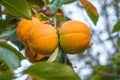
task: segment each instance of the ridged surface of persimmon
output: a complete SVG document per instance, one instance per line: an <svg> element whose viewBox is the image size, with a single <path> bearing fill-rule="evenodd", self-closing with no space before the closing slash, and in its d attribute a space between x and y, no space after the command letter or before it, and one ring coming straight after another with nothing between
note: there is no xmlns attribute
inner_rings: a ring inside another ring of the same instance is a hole
<svg viewBox="0 0 120 80"><path fill-rule="evenodd" d="M48 24L40 23L33 28L31 30L28 35L28 39L29 47L34 51L43 55L47 55L52 53L55 49L57 46L58 42L58 38L57 33L55 29L55 28Z"/></svg>
<svg viewBox="0 0 120 80"><path fill-rule="evenodd" d="M25 47L29 48L29 51L27 48L26 52L26 56L30 58L31 60L33 57L33 60L39 60L40 56L38 55L43 55L45 56L50 54L54 51L57 46L58 42L58 36L55 28L52 26L48 24L45 24L44 20L42 23L38 18L34 17L32 17L32 20L23 19L20 21L16 30L16 33L21 42L25 45ZM35 55L37 54L38 57L34 58L34 54Z"/></svg>
<svg viewBox="0 0 120 80"><path fill-rule="evenodd" d="M20 21L16 30L17 35L21 42L25 45L27 45L26 40L27 40L27 36L29 32L32 28L33 27L39 23L40 23L39 19L34 17L32 17L32 20L23 19Z"/></svg>
<svg viewBox="0 0 120 80"><path fill-rule="evenodd" d="M67 53L71 54L75 54L85 50L89 45L90 43L90 30L86 24L80 21L74 20L70 20L72 21L68 21L62 24L64 25L61 26L60 33L60 44L62 49Z"/></svg>

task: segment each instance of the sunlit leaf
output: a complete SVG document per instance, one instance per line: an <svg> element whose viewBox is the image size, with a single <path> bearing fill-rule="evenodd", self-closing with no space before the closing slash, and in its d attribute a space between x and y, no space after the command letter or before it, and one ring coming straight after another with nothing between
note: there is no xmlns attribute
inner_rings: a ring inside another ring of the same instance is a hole
<svg viewBox="0 0 120 80"><path fill-rule="evenodd" d="M120 30L120 18L114 26L112 30L112 33L116 32Z"/></svg>
<svg viewBox="0 0 120 80"><path fill-rule="evenodd" d="M58 46L48 59L47 62L51 62L55 61L58 55L59 51Z"/></svg>
<svg viewBox="0 0 120 80"><path fill-rule="evenodd" d="M34 64L31 66L26 70L25 69L25 73L30 74L32 76L37 77L37 79L41 80L42 77L42 80L80 80L80 79L70 66L61 64L59 63L51 62L53 63L47 62L40 62L35 64Z"/></svg>
<svg viewBox="0 0 120 80"><path fill-rule="evenodd" d="M62 6L60 5L64 4L64 0L53 0L51 4L49 5L50 9L53 13L57 12L57 10Z"/></svg>
<svg viewBox="0 0 120 80"><path fill-rule="evenodd" d="M5 6L5 9L6 7L8 11L15 16L21 16L28 19L31 19L32 16L31 9L28 3L24 0L1 0L0 3L1 4L4 6Z"/></svg>
<svg viewBox="0 0 120 80"><path fill-rule="evenodd" d="M83 8L84 6L89 16L95 25L97 23L98 19L99 16L96 8L87 0L80 0L81 4L82 2Z"/></svg>

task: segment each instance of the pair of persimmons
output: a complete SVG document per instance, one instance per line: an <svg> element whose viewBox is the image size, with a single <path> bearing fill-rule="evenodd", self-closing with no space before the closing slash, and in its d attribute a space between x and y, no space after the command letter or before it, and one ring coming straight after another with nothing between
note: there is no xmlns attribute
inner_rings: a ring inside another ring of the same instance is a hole
<svg viewBox="0 0 120 80"><path fill-rule="evenodd" d="M32 16L32 20L22 19L19 23L16 31L17 35L20 40L26 47L26 51L25 53L27 58L34 61L38 61L45 57L46 55L50 55L55 50L59 43L60 41L60 47L67 53L71 54L75 54L85 50L89 45L90 43L90 30L88 26L85 23L75 20L68 21L62 24L59 30L59 32L51 25L50 24L46 24L38 19L39 18L33 17ZM59 40L58 37L58 32L59 34Z"/></svg>

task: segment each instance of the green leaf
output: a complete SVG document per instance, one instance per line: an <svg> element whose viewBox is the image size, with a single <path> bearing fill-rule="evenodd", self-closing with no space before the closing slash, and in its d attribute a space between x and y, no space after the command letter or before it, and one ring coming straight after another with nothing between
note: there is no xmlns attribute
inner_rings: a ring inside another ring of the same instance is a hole
<svg viewBox="0 0 120 80"><path fill-rule="evenodd" d="M31 9L28 3L24 0L1 0L0 3L1 4L4 6L5 6L5 9L6 7L8 11L15 16L21 16L28 19L31 19L32 16Z"/></svg>
<svg viewBox="0 0 120 80"><path fill-rule="evenodd" d="M2 33L6 33L8 31L14 31L12 30L16 29L16 27L18 24L18 19L16 17L10 16L7 15L4 20L2 17L0 20L0 35Z"/></svg>
<svg viewBox="0 0 120 80"><path fill-rule="evenodd" d="M6 16L6 20L2 19L0 21L0 39L6 39L4 40L14 41L18 40L17 36L16 35L16 27L18 23L18 22L17 18L9 17L11 16Z"/></svg>
<svg viewBox="0 0 120 80"><path fill-rule="evenodd" d="M68 4L76 1L78 0L65 0L65 4Z"/></svg>
<svg viewBox="0 0 120 80"><path fill-rule="evenodd" d="M80 1L85 9L86 9L88 15L91 19L96 26L96 24L97 23L99 16L97 10L94 6L95 5L93 5L87 0L80 0Z"/></svg>
<svg viewBox="0 0 120 80"><path fill-rule="evenodd" d="M23 56L23 55L17 51L17 50L6 43L4 42L0 42L0 60L7 65L10 69L10 70L14 70L19 67L20 67L20 61L25 58Z"/></svg>
<svg viewBox="0 0 120 80"><path fill-rule="evenodd" d="M6 43L4 42L0 42L0 47L1 47L12 52L13 53L18 56L20 60L23 60L24 58L24 56L14 48Z"/></svg>
<svg viewBox="0 0 120 80"><path fill-rule="evenodd" d="M44 7L44 2L41 0L26 0L32 5L37 6L41 8Z"/></svg>
<svg viewBox="0 0 120 80"><path fill-rule="evenodd" d="M14 77L13 73L12 73L8 70L6 71L0 71L0 80L12 80Z"/></svg>
<svg viewBox="0 0 120 80"><path fill-rule="evenodd" d="M48 16L44 15L46 14L41 13L34 15L42 21L46 21L49 20Z"/></svg>
<svg viewBox="0 0 120 80"><path fill-rule="evenodd" d="M119 19L116 24L115 23L113 30L112 28L112 33L116 32L120 30L120 19Z"/></svg>
<svg viewBox="0 0 120 80"><path fill-rule="evenodd" d="M4 32L7 28L7 23L6 25L7 21L6 20L0 19L0 34Z"/></svg>
<svg viewBox="0 0 120 80"><path fill-rule="evenodd" d="M87 12L89 17L90 17L94 24L96 25L97 22L99 17L98 15L94 15L89 9L86 9Z"/></svg>
<svg viewBox="0 0 120 80"><path fill-rule="evenodd" d="M57 58L57 62L61 63L66 64L72 67L72 65L69 59L68 58L67 54L62 50L60 50L60 52Z"/></svg>
<svg viewBox="0 0 120 80"><path fill-rule="evenodd" d="M56 19L57 23L56 21L58 27L61 26L64 21L64 17L62 17L56 16L57 20Z"/></svg>
<svg viewBox="0 0 120 80"><path fill-rule="evenodd" d="M119 65L120 63L120 52L116 52L118 53L114 53L114 54L109 60L110 63L112 63L112 65Z"/></svg>
<svg viewBox="0 0 120 80"><path fill-rule="evenodd" d="M28 69L24 71L25 73L29 74L34 77L37 77L37 79L41 80L42 77L42 80L80 80L80 79L70 66L61 64L59 63L51 62L53 63L47 62L40 62L35 64L34 64L28 68Z"/></svg>
<svg viewBox="0 0 120 80"><path fill-rule="evenodd" d="M20 62L17 56L11 52L7 50L3 49L5 48L0 47L0 60L8 66L10 70L11 68L12 72L14 70L20 66Z"/></svg>
<svg viewBox="0 0 120 80"><path fill-rule="evenodd" d="M44 15L46 14L40 13L40 15L41 19L45 21L45 20L49 20L48 16Z"/></svg>
<svg viewBox="0 0 120 80"><path fill-rule="evenodd" d="M14 30L10 30L12 31L6 31L1 34L0 35L0 39L10 40L11 41L16 41L17 39L16 35L16 31Z"/></svg>
<svg viewBox="0 0 120 80"><path fill-rule="evenodd" d="M44 3L47 8L48 3L49 5L49 0L42 0Z"/></svg>
<svg viewBox="0 0 120 80"><path fill-rule="evenodd" d="M55 17L57 18L56 22L57 20L56 24L57 22L57 27L60 27L63 23L63 22L71 20L72 19L68 19L70 18L63 16L65 17L57 16Z"/></svg>
<svg viewBox="0 0 120 80"><path fill-rule="evenodd" d="M2 6L0 6L0 12L2 12ZM2 17L2 13L0 13L0 20Z"/></svg>
<svg viewBox="0 0 120 80"><path fill-rule="evenodd" d="M7 23L7 27L13 29L15 29L17 26L19 21L17 20L19 19L12 17L8 16L6 17Z"/></svg>
<svg viewBox="0 0 120 80"><path fill-rule="evenodd" d="M102 73L107 73L105 74L110 73L114 72L113 71L113 68L109 65L106 65L102 66L95 66L94 69L96 72L98 70L100 73L100 74L104 75Z"/></svg>
<svg viewBox="0 0 120 80"><path fill-rule="evenodd" d="M63 3L64 5L64 0L53 0L53 2L49 5L51 12L56 13L59 8L60 8Z"/></svg>

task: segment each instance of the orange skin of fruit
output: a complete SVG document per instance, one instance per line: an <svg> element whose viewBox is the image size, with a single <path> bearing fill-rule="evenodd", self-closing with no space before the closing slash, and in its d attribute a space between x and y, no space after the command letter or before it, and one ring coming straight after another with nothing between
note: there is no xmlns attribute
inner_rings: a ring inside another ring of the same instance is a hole
<svg viewBox="0 0 120 80"><path fill-rule="evenodd" d="M85 50L90 44L90 30L86 24L82 22L75 20L70 20L72 21L68 21L63 24L60 29L60 43L61 47L66 53L71 54L75 54Z"/></svg>
<svg viewBox="0 0 120 80"><path fill-rule="evenodd" d="M31 29L33 27L39 23L40 23L39 19L34 17L32 17L32 20L23 19L20 21L16 30L17 35L21 42L26 46L27 46L27 39L28 33Z"/></svg>
<svg viewBox="0 0 120 80"><path fill-rule="evenodd" d="M55 49L57 46L58 42L58 38L57 33L55 29L55 28L48 24L40 23L37 25L33 27L35 28L32 28L28 35L28 40L27 38L29 45L29 47L34 51L43 55L48 55L52 53Z"/></svg>
<svg viewBox="0 0 120 80"><path fill-rule="evenodd" d="M39 61L45 57L47 56L39 54L38 54L33 51L29 48L26 48L25 53L25 54L28 59L29 60L33 62L35 61Z"/></svg>
<svg viewBox="0 0 120 80"><path fill-rule="evenodd" d="M20 21L16 30L16 33L21 42L24 44L27 49L26 49L25 53L27 58L32 61L37 61L47 56L53 52L57 46L58 42L58 38L55 28L50 25L46 24L43 24L46 22L42 21L43 22L39 21L39 19L35 17L32 17L32 20L23 19Z"/></svg>

